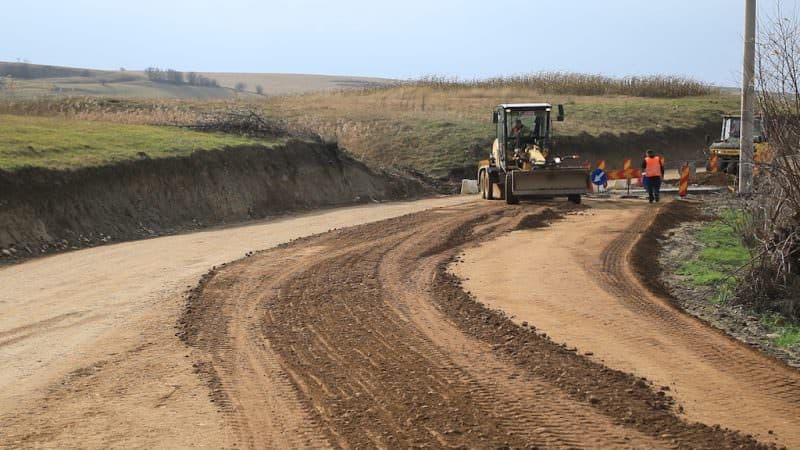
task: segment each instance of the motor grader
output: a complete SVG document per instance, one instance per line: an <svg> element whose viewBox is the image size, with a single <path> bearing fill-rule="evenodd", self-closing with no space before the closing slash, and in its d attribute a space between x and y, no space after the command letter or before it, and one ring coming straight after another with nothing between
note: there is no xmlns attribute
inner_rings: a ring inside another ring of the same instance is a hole
<svg viewBox="0 0 800 450"><path fill-rule="evenodd" d="M549 103L499 104L492 113L496 131L496 136L489 159L480 162L478 170L479 189L483 199L505 199L508 204L514 204L525 198L542 198L565 197L575 203L580 203L582 195L589 192L589 170L581 166L577 160L577 156L561 156L554 153L553 148L551 111L553 106ZM564 121L564 110L562 105L558 105L558 114L555 121Z"/></svg>

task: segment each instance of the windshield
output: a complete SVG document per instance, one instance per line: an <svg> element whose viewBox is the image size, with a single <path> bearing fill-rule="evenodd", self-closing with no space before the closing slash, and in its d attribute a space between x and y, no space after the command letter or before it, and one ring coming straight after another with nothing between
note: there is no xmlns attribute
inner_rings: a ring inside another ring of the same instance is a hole
<svg viewBox="0 0 800 450"><path fill-rule="evenodd" d="M514 138L519 137L525 139L532 139L549 137L549 122L548 118L549 112L544 110L536 111L512 111L508 113L508 137Z"/></svg>
<svg viewBox="0 0 800 450"><path fill-rule="evenodd" d="M726 141L730 139L739 139L741 135L741 117L732 117L726 118L722 132L722 140ZM754 123L753 136L758 137L763 136L763 127L761 117L754 117Z"/></svg>

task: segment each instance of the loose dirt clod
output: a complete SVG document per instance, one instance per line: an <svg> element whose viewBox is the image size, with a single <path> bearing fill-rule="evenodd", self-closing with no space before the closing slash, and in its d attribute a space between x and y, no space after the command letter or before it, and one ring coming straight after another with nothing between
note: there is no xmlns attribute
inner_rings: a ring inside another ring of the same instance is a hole
<svg viewBox="0 0 800 450"><path fill-rule="evenodd" d="M337 231L298 241L230 265L207 279L188 305L182 322L186 340L205 354L214 398L226 399L222 407L245 446L288 446L296 436L337 447L407 446L506 447L645 447L676 446L700 448L759 447L757 441L734 432L683 422L672 411L673 399L632 375L609 369L513 323L510 317L479 304L461 288L459 280L447 271L447 265L465 244L515 229L527 215L529 224L557 219L559 212L537 207L507 208L482 204L441 209ZM264 404L283 412L278 415L264 413Z"/></svg>

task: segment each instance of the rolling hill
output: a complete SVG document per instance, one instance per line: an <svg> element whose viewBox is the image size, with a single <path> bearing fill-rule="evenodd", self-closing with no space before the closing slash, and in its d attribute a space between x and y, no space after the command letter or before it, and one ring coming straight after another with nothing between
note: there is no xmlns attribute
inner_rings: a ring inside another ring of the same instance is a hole
<svg viewBox="0 0 800 450"><path fill-rule="evenodd" d="M203 72L197 74L216 80L220 87L206 87L150 81L144 71L120 70L113 71L9 62L0 62L0 98L27 98L45 96L91 96L131 98L225 99L261 97L256 92L257 86L261 86L264 95L276 95L299 94L376 86L392 83L394 80L364 77L302 74ZM245 85L243 90L235 90L237 83Z"/></svg>

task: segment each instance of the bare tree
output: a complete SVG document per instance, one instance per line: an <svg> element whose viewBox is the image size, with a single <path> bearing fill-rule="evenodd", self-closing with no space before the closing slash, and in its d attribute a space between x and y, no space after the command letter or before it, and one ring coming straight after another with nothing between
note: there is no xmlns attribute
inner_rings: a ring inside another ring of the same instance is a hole
<svg viewBox="0 0 800 450"><path fill-rule="evenodd" d="M259 95L264 95L264 90L262 86L261 85L257 85L256 88L256 93Z"/></svg>
<svg viewBox="0 0 800 450"><path fill-rule="evenodd" d="M244 82L237 82L235 85L235 90L238 92L243 92L246 90L247 86Z"/></svg>
<svg viewBox="0 0 800 450"><path fill-rule="evenodd" d="M778 10L778 16L762 26L757 60L757 89L759 106L763 116L764 133L769 140L766 154L758 154L760 176L756 177L755 195L748 205L751 219L748 229L754 256L749 279L741 300L749 302L758 309L776 311L793 318L800 318L800 26L797 20L782 18Z"/></svg>

